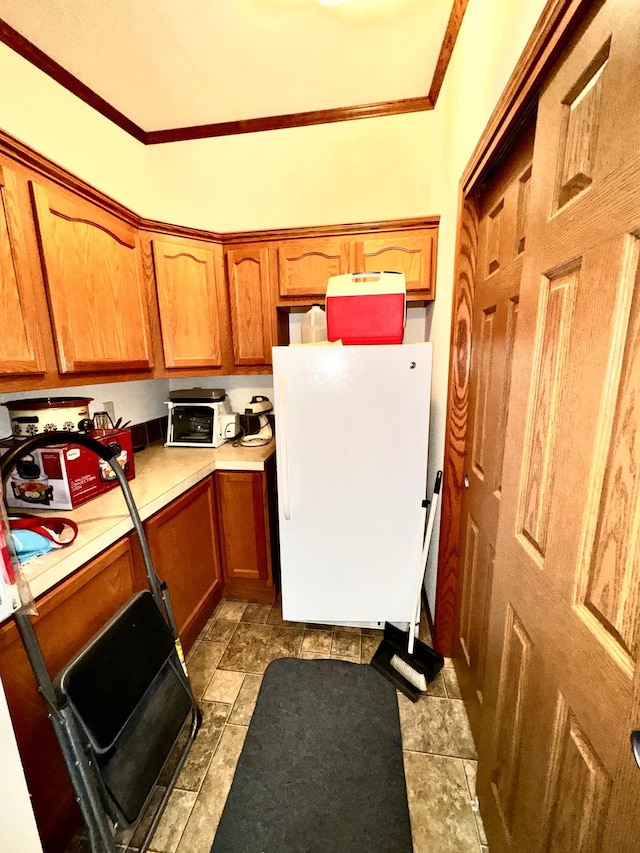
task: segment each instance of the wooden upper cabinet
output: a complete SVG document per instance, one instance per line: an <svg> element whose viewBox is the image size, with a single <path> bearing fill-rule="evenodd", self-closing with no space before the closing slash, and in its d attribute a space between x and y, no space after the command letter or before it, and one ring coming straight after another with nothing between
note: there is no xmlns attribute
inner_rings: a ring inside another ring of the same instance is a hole
<svg viewBox="0 0 640 853"><path fill-rule="evenodd" d="M378 233L356 239L354 249L355 271L392 271L405 273L407 293L420 291L423 298L431 299L435 298L435 283L437 236L437 227L425 229Z"/></svg>
<svg viewBox="0 0 640 853"><path fill-rule="evenodd" d="M45 363L36 311L36 299L25 241L25 236L18 203L16 175L9 169L0 165L0 326L0 375L39 374L45 372Z"/></svg>
<svg viewBox="0 0 640 853"><path fill-rule="evenodd" d="M165 236L152 239L153 255L164 357L166 368L206 367L219 368L223 363L221 306L224 301L216 279L214 247L197 241Z"/></svg>
<svg viewBox="0 0 640 853"><path fill-rule="evenodd" d="M53 326L60 373L144 370L152 367L148 314L143 283L142 258L136 229L96 206L65 191L31 182L43 268Z"/></svg>
<svg viewBox="0 0 640 853"><path fill-rule="evenodd" d="M234 359L236 365L267 365L271 363L271 313L268 248L263 244L248 244L226 249L226 257Z"/></svg>
<svg viewBox="0 0 640 853"><path fill-rule="evenodd" d="M413 226L399 222L397 229L391 222L385 223L386 229L357 232L356 228L350 233L318 235L294 239L281 240L277 244L277 283L276 298L282 305L294 304L293 299L309 301L325 296L328 279L333 276L355 272L396 271L405 273L408 298L413 301L435 299L435 282L438 226L435 217L433 222L417 223Z"/></svg>
<svg viewBox="0 0 640 853"><path fill-rule="evenodd" d="M277 247L278 267L278 288L280 296L295 297L312 295L325 296L328 278L350 272L350 248L349 241L341 237L322 237L306 239L282 241Z"/></svg>

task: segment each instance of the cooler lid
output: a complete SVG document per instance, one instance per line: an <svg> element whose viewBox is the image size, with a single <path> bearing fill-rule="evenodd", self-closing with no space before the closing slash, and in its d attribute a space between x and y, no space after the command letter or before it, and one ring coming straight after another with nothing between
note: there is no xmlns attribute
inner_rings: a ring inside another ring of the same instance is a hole
<svg viewBox="0 0 640 853"><path fill-rule="evenodd" d="M342 296L375 295L400 294L406 296L406 281L404 273L398 272L382 271L384 272L361 272L329 277L326 294L327 298Z"/></svg>

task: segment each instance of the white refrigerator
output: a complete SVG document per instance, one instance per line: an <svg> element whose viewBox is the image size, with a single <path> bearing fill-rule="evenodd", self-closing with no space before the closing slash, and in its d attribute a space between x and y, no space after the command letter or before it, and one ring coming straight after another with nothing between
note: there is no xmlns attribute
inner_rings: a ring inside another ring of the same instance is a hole
<svg viewBox="0 0 640 853"><path fill-rule="evenodd" d="M283 615L288 620L363 626L385 622L409 623L420 575L424 526L429 427L432 348L430 342L404 345L352 346L327 345L278 347L273 349L275 423Z"/></svg>

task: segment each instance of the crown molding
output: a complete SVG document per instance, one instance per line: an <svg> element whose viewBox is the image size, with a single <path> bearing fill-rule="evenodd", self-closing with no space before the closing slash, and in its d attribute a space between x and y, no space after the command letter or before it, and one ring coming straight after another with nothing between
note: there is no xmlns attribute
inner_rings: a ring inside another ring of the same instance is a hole
<svg viewBox="0 0 640 853"><path fill-rule="evenodd" d="M436 104L456 41L469 0L455 0L453 5L434 72L428 96L433 109Z"/></svg>
<svg viewBox="0 0 640 853"><path fill-rule="evenodd" d="M70 92L139 141L146 144L146 135L145 131L92 90L5 22L0 19L0 41L9 47L21 56L53 79Z"/></svg>
<svg viewBox="0 0 640 853"><path fill-rule="evenodd" d="M146 144L155 144L267 131L370 118L375 118L434 109L428 96L417 97L355 106L320 110L211 124L146 132Z"/></svg>

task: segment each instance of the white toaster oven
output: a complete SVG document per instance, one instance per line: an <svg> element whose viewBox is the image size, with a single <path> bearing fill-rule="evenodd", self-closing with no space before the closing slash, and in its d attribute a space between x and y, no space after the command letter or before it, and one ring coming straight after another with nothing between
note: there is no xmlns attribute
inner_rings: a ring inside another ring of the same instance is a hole
<svg viewBox="0 0 640 853"><path fill-rule="evenodd" d="M239 430L238 414L232 412L228 399L214 402L181 402L166 401L169 409L166 446L218 447L238 434Z"/></svg>

